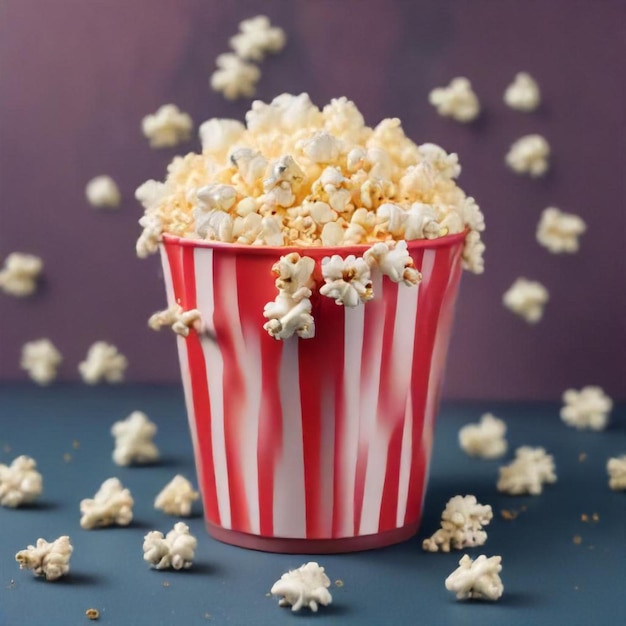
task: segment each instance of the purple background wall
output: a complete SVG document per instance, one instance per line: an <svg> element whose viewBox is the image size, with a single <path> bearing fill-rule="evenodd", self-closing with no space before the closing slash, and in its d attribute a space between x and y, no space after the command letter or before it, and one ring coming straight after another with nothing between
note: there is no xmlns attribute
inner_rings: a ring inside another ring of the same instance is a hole
<svg viewBox="0 0 626 626"><path fill-rule="evenodd" d="M45 261L44 287L31 299L15 299L0 293L0 380L26 379L18 367L21 344L47 335L64 354L61 379L77 379L76 367L93 341L106 338L129 357L128 380L178 381L175 342L171 333L156 334L146 328L147 316L165 304L157 257L140 262L133 253L141 210L133 197L134 189L147 178L161 178L174 151L152 151L140 132L141 117L172 101L199 123L212 116L242 118L251 101L228 102L207 86L215 57L226 50L239 21L262 12L287 31L288 43L282 54L264 60L257 98L267 100L282 92L308 92L319 106L342 94L354 99L371 125L388 116L401 117L407 134L418 142L433 141L459 154L464 169L459 184L477 199L487 217L487 269L483 277L465 275L449 361L446 395L457 398L558 398L565 387L598 384L614 397L626 398L626 349L624 165L625 103L623 78L625 2L604 0L575 1L475 0L471 2L335 0L267 2L204 0L93 0L2 0L0 4L0 261L15 250L39 254ZM589 223L579 255L552 256L534 241L540 211L551 204L580 215ZM461 75L471 79L484 108L480 121L466 127L438 116L427 100L429 90ZM544 134L553 148L550 174L540 181L517 176L506 169L502 160L512 140L532 131ZM543 322L533 328L501 307L502 294L519 274L544 282L551 294ZM529 115L507 109L501 95L517 71L527 70L539 81L544 101L539 111ZM108 173L118 181L125 199L119 212L98 212L86 205L83 186L93 175ZM199 149L197 139L178 152Z"/></svg>

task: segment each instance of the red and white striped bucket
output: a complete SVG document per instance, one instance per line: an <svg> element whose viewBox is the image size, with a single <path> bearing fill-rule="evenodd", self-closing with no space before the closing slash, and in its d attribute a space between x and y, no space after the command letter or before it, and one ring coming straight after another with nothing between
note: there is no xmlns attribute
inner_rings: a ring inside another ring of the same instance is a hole
<svg viewBox="0 0 626 626"><path fill-rule="evenodd" d="M311 299L315 324L315 338L275 340L264 330L263 306L277 296L272 265L284 254L295 251L315 259L318 271L322 258L335 254L362 254L368 246L333 248L274 248L192 241L164 235L161 251L169 306L178 303L186 310L199 308L207 333L177 338L187 408L208 532L219 540L244 547L277 552L343 552L379 547L403 541L417 532L425 493L434 427L460 275L464 233L434 240L408 242L408 250L424 279L418 288L397 284L372 270L375 299L355 308L346 308L315 292Z"/></svg>

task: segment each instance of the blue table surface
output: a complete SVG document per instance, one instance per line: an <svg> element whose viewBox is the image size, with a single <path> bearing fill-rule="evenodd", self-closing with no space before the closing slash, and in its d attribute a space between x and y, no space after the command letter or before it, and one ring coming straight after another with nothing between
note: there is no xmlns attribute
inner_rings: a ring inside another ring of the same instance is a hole
<svg viewBox="0 0 626 626"><path fill-rule="evenodd" d="M614 409L610 427L602 432L577 431L562 424L557 404L444 403L438 419L430 481L421 528L415 539L389 548L344 555L281 555L251 551L222 544L206 535L199 505L188 523L199 541L193 568L183 572L150 570L142 558L143 535L153 529L168 531L176 520L153 508L154 495L178 472L196 481L181 390L176 386L135 385L91 388L74 384L46 387L0 384L0 462L8 463L20 453L35 457L44 478L44 494L36 506L13 510L0 507L0 625L5 626L69 626L88 623L86 608L98 608L101 623L123 626L218 624L273 626L298 623L380 625L581 625L626 624L626 493L609 490L605 463L609 457L626 453L626 405ZM431 554L421 550L421 540L436 530L447 499L458 494L472 494L495 510L485 546L461 552ZM544 446L555 458L558 480L538 496L512 497L496 492L498 469L520 445ZM333 603L315 614L280 608L268 590L282 573L309 560L319 560L332 580ZM464 553L502 555L504 594L499 602L458 602L443 584ZM110 425L135 410L145 411L158 426L157 441L163 461L150 467L119 468L113 464ZM79 526L79 500L93 495L104 479L117 475L135 497L135 519L130 527L84 531ZM41 536L49 540L68 533L74 546L69 576L49 584L18 568L13 555ZM505 460L487 461L466 457L457 444L458 429L489 410L508 423L509 452ZM504 520L502 509L521 511L516 519Z"/></svg>

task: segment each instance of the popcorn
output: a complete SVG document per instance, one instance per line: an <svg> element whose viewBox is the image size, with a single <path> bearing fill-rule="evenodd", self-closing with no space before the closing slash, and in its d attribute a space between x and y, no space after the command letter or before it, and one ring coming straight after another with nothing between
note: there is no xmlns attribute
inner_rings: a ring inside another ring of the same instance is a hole
<svg viewBox="0 0 626 626"><path fill-rule="evenodd" d="M459 434L459 442L461 447L468 455L488 459L498 458L504 455L507 450L507 442L505 438L506 428L506 424L501 420L489 413L482 415L478 424L469 424L460 429Z"/></svg>
<svg viewBox="0 0 626 626"><path fill-rule="evenodd" d="M192 503L199 498L199 493L193 489L192 485L184 476L177 474L163 489L157 496L154 503L154 507L161 510L167 514L171 515L188 517L191 513Z"/></svg>
<svg viewBox="0 0 626 626"><path fill-rule="evenodd" d="M437 144L430 143L426 143L419 146L418 150L425 163L429 164L434 169L445 178L452 179L457 178L461 172L461 167L458 162L458 155L454 153L449 154Z"/></svg>
<svg viewBox="0 0 626 626"><path fill-rule="evenodd" d="M351 307L356 307L361 303L371 300L374 296L369 266L363 258L356 258L353 254L343 259L338 254L331 257L325 257L322 261L321 267L325 283L320 289L320 294L335 300L336 304Z"/></svg>
<svg viewBox="0 0 626 626"><path fill-rule="evenodd" d="M542 213L537 230L537 241L551 252L556 254L563 253L573 253L578 251L579 247L578 237L586 231L586 224L579 216L563 212L554 207L548 207Z"/></svg>
<svg viewBox="0 0 626 626"><path fill-rule="evenodd" d="M421 273L413 267L413 261L408 253L406 241L402 240L395 243L377 243L365 252L363 257L369 266L378 268L382 274L388 276L392 281L397 283L402 282L408 286L413 286L418 284L422 279Z"/></svg>
<svg viewBox="0 0 626 626"><path fill-rule="evenodd" d="M445 583L446 589L455 593L458 600L475 599L481 599L495 601L501 597L504 589L499 574L502 570L502 556L487 557L481 554L474 560L468 555L464 555L459 562L459 567L446 578Z"/></svg>
<svg viewBox="0 0 626 626"><path fill-rule="evenodd" d="M156 425L143 413L139 411L134 411L124 420L115 422L111 429L111 433L115 439L115 448L112 456L115 463L121 466L126 466L136 463L141 464L153 462L159 458L159 452L152 440L157 430Z"/></svg>
<svg viewBox="0 0 626 626"><path fill-rule="evenodd" d="M25 455L21 455L14 459L10 466L0 464L0 505L5 507L16 508L24 504L28 504L34 502L41 494L43 489L42 476L36 469L36 461L32 458Z"/></svg>
<svg viewBox="0 0 626 626"><path fill-rule="evenodd" d="M578 429L604 430L608 422L609 414L613 407L613 402L603 391L599 386L587 386L579 391L572 389L565 391L562 397L564 404L560 412L561 418L565 423Z"/></svg>
<svg viewBox="0 0 626 626"><path fill-rule="evenodd" d="M507 88L504 95L504 100L507 105L512 108L524 112L530 112L535 110L538 106L540 102L540 92L539 87L535 80L526 72L521 72L516 74L515 79Z"/></svg>
<svg viewBox="0 0 626 626"><path fill-rule="evenodd" d="M118 187L114 180L110 177L105 175L101 175L94 178L89 181L86 186L85 192L88 202L93 206L97 208L109 208L111 209L118 208L121 201L121 195Z"/></svg>
<svg viewBox="0 0 626 626"><path fill-rule="evenodd" d="M198 333L202 330L201 314L199 310L193 309L186 311L180 305L176 304L166 309L155 313L148 319L148 326L152 329L158 331L164 326L169 326L177 334L183 337L188 337L191 328L195 328Z"/></svg>
<svg viewBox="0 0 626 626"><path fill-rule="evenodd" d="M155 114L148 115L142 119L142 128L143 134L150 140L150 146L154 148L173 147L189 140L193 129L193 123L191 118L188 114L181 112L177 106L173 104L168 104L160 107Z"/></svg>
<svg viewBox="0 0 626 626"><path fill-rule="evenodd" d="M484 270L484 257L485 245L480 238L480 233L476 230L472 230L466 235L464 247L462 254L462 264L465 269L475 274L481 274Z"/></svg>
<svg viewBox="0 0 626 626"><path fill-rule="evenodd" d="M626 490L626 454L619 457L610 458L607 463L607 471L609 475L609 485L612 490Z"/></svg>
<svg viewBox="0 0 626 626"><path fill-rule="evenodd" d="M441 528L434 533L431 537L424 540L422 545L424 550L435 552L439 551L448 552L452 549L462 549L466 547L472 547L484 544L488 536L482 526L489 524L493 516L491 505L482 505L478 503L475 496L469 495L466 496L455 496L449 500L442 514Z"/></svg>
<svg viewBox="0 0 626 626"><path fill-rule="evenodd" d="M543 315L543 310L545 305L549 298L548 290L541 284L535 281L530 281L523 277L519 277L513 284L503 295L503 305L529 323L535 323L539 321Z"/></svg>
<svg viewBox="0 0 626 626"><path fill-rule="evenodd" d="M162 221L155 215L145 215L140 218L139 223L144 229L136 244L136 253L139 258L144 258L158 251L158 244L160 240L163 229Z"/></svg>
<svg viewBox="0 0 626 626"><path fill-rule="evenodd" d="M57 375L57 368L62 361L62 357L60 353L55 347L50 340L45 339L28 342L23 345L20 366L29 373L30 378L41 385L46 385L53 381Z"/></svg>
<svg viewBox="0 0 626 626"><path fill-rule="evenodd" d="M511 495L520 495L524 494L537 495L542 493L543 483L554 483L557 479L553 457L547 454L544 448L535 448L524 446L517 449L515 453L516 457L510 464L499 469L500 476L497 485L498 491L505 492Z"/></svg>
<svg viewBox="0 0 626 626"><path fill-rule="evenodd" d="M50 543L42 538L38 538L35 546L29 544L27 549L18 552L15 557L21 569L31 569L36 577L43 577L48 581L54 581L65 575L69 572L70 568L69 562L73 551L69 536L62 536Z"/></svg>
<svg viewBox="0 0 626 626"><path fill-rule="evenodd" d="M144 559L154 568L159 570L172 568L176 570L191 568L197 545L197 539L190 534L189 528L184 522L177 522L164 538L163 533L156 531L152 531L145 535L143 545Z"/></svg>
<svg viewBox="0 0 626 626"><path fill-rule="evenodd" d="M266 53L276 53L282 50L285 44L286 39L285 32L280 27L271 27L270 20L265 16L260 15L243 21L239 24L240 33L234 36L230 40L230 45L239 57L256 61L262 61Z"/></svg>
<svg viewBox="0 0 626 626"><path fill-rule="evenodd" d="M81 362L78 367L79 371L84 382L88 384L96 384L104 380L109 383L117 383L123 380L125 371L128 363L126 357L119 353L115 346L102 341L94 343L90 348L85 361Z"/></svg>
<svg viewBox="0 0 626 626"><path fill-rule="evenodd" d="M462 77L457 77L452 80L447 88L437 88L431 91L429 95L429 102L436 107L438 113L442 116L451 117L457 121L464 123L470 122L476 118L480 111L480 105L477 97L475 93L472 89L470 81L466 78Z"/></svg>
<svg viewBox="0 0 626 626"><path fill-rule="evenodd" d="M253 96L256 90L256 85L261 75L259 68L252 64L244 61L235 54L229 53L224 53L217 56L216 63L218 69L211 75L210 84L213 90L220 92L229 100L233 100L243 97L249 97Z"/></svg>
<svg viewBox="0 0 626 626"><path fill-rule="evenodd" d="M133 517L132 509L134 502L129 490L123 487L118 478L109 478L103 482L93 499L83 499L80 503L80 510L82 514L80 524L83 529L91 529L113 525L126 526L132 521Z"/></svg>
<svg viewBox="0 0 626 626"><path fill-rule="evenodd" d="M520 138L512 144L505 158L506 164L517 173L522 174L529 174L532 178L543 176L549 167L550 146L543 136L536 134L530 134Z"/></svg>
<svg viewBox="0 0 626 626"><path fill-rule="evenodd" d="M203 151L206 151L218 157L224 158L232 146L237 143L242 136L245 130L245 126L237 120L227 119L213 118L202 123L199 128L199 134Z"/></svg>
<svg viewBox="0 0 626 626"><path fill-rule="evenodd" d="M332 597L328 589L330 581L323 568L315 562L308 562L299 568L285 573L272 587L270 591L272 595L282 596L279 602L279 606L291 606L294 612L298 611L305 606L315 613L318 609L318 605L326 606L332 603Z"/></svg>
<svg viewBox="0 0 626 626"><path fill-rule="evenodd" d="M39 257L32 255L15 252L9 255L5 260L4 267L0 272L0 288L8 294L18 297L24 297L30 295L35 292L37 279L42 271L43 265L42 261Z"/></svg>

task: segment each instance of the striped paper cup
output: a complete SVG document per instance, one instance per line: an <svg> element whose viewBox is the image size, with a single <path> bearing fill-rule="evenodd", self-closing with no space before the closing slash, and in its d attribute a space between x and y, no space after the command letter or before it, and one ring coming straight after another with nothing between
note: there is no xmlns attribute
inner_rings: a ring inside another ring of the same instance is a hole
<svg viewBox="0 0 626 626"><path fill-rule="evenodd" d="M405 540L417 532L426 486L434 426L460 275L464 233L429 241L408 241L408 250L424 279L418 288L397 284L372 270L374 299L356 308L346 308L315 292L311 298L316 337L275 340L264 330L263 308L278 295L271 267L284 254L295 251L315 259L318 273L322 258L335 254L363 254L367 246L332 248L272 248L186 240L164 235L161 250L169 306L178 303L186 310L199 308L207 332L177 339L188 416L208 532L219 540L244 547L277 552L344 552L380 547Z"/></svg>

